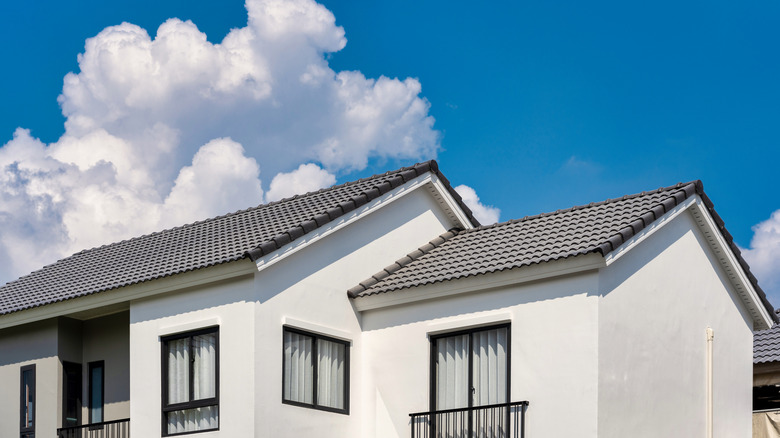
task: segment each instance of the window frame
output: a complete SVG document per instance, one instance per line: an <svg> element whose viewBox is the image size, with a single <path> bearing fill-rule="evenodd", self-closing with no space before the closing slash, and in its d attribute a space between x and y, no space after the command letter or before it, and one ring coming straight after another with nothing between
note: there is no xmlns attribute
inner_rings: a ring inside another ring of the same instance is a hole
<svg viewBox="0 0 780 438"><path fill-rule="evenodd" d="M20 424L20 437L25 438L31 438L35 436L35 427L37 420L37 399L36 376L36 365L33 364L20 367ZM25 410L27 406L27 401L25 395L24 375L26 371L32 371L31 377L30 390L32 397L33 408L32 411L32 426L27 427L25 419Z"/></svg>
<svg viewBox="0 0 780 438"><path fill-rule="evenodd" d="M88 380L87 388L88 392L88 418L89 424L94 424L92 410L93 412L93 384L92 373L94 369L98 367L102 369L100 386L101 394L101 421L97 423L105 422L105 374L106 370L104 360L89 362L88 365L88 372L87 376Z"/></svg>
<svg viewBox="0 0 780 438"><path fill-rule="evenodd" d="M351 341L337 338L305 330L302 330L292 326L284 325L282 332L282 368L281 391L281 400L283 404L342 414L349 415L350 401L350 353ZM312 404L285 399L284 395L286 362L284 348L284 339L287 332L310 337L312 338L313 375L312 380ZM319 339L344 345L345 349L344 384L344 408L342 409L319 405L317 404L318 378L318 349L317 344Z"/></svg>
<svg viewBox="0 0 780 438"><path fill-rule="evenodd" d="M167 415L169 412L213 406L219 408L220 394L220 369L219 326L211 326L203 328L164 336L160 336L161 354L161 380L162 384L161 397L161 418L162 436L175 436L220 430L219 419L215 428L176 433L168 433L168 419ZM169 341L190 338L190 351L192 351L192 339L196 336L215 332L215 397L197 400L192 400L194 383L194 360L190 359L189 370L189 401L180 403L168 404L168 355L167 346Z"/></svg>
<svg viewBox="0 0 780 438"><path fill-rule="evenodd" d="M506 396L507 404L511 399L511 322L502 323L475 327L450 332L440 333L433 335L429 335L430 347L430 354L429 361L430 365L429 388L429 405L431 412L436 411L436 402L437 390L436 383L437 379L436 373L437 341L444 338L467 335L469 336L468 381L468 388L473 389L473 334L480 332L505 328L507 330L506 347L507 366L506 389ZM473 397L468 397L468 408L473 408Z"/></svg>

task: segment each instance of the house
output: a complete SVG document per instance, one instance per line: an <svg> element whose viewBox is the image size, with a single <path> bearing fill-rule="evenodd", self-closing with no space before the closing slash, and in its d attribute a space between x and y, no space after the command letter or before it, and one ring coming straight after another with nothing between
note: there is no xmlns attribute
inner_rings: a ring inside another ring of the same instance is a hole
<svg viewBox="0 0 780 438"><path fill-rule="evenodd" d="M752 331L772 326L776 316L698 181L489 226L480 226L433 160L346 184L74 254L0 288L0 428L8 437L120 437L147 438L197 434L201 437L569 437L638 437L751 436Z"/></svg>
<svg viewBox="0 0 780 438"><path fill-rule="evenodd" d="M753 361L753 438L780 438L780 325L775 325L770 329L755 331L754 336Z"/></svg>

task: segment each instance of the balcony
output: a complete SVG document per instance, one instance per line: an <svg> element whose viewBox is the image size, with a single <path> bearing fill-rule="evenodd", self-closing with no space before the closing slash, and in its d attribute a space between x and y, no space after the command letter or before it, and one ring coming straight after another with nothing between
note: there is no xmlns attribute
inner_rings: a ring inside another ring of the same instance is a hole
<svg viewBox="0 0 780 438"><path fill-rule="evenodd" d="M524 427L525 412L529 403L527 400L518 402L504 403L474 407L415 413L410 414L411 420L411 438L525 438Z"/></svg>
<svg viewBox="0 0 780 438"><path fill-rule="evenodd" d="M57 438L129 438L130 434L129 430L130 422L129 418L124 419L71 427L61 428L57 430Z"/></svg>

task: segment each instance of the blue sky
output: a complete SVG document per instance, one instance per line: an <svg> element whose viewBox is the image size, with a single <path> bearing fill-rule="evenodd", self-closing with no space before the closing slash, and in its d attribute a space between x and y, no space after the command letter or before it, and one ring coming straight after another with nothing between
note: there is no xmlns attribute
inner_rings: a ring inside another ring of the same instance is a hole
<svg viewBox="0 0 780 438"><path fill-rule="evenodd" d="M368 78L416 78L422 88L417 96L430 104L426 114L435 119L433 130L439 133L435 155L450 181L474 188L483 204L499 208L501 221L700 178L739 246L750 248L754 228L780 209L776 171L780 153L780 58L778 54L780 6L777 2L655 2L651 4L560 2L514 2L400 1L390 2L321 1L345 32L347 43L342 50L323 50L332 71L358 71ZM66 130L58 99L66 73L81 71L76 56L85 51L85 41L107 27L127 22L143 27L154 39L158 26L171 16L191 21L216 45L233 29L248 25L244 2L165 1L101 2L89 0L73 4L49 1L15 2L7 6L0 20L2 71L0 145L11 141L17 127L25 128L45 144L57 142ZM415 162L413 155L367 154L367 165L328 165L313 159L340 182ZM776 274L780 249L753 254L761 268L760 283L770 286L780 305L780 275ZM243 143L251 159L253 150L226 128L218 133ZM767 243L779 234L768 221L764 226ZM279 172L292 171L298 162L274 163ZM418 159L431 158L430 148L421 150ZM270 180L261 182L267 194ZM182 154L185 165L193 155ZM263 170L264 157L255 157Z"/></svg>

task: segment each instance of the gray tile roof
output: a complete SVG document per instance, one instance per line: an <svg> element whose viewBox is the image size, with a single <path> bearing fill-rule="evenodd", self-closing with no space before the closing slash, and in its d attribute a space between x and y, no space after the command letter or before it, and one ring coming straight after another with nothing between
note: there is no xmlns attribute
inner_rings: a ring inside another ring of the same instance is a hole
<svg viewBox="0 0 780 438"><path fill-rule="evenodd" d="M429 161L379 175L214 218L80 252L0 287L0 315L75 298L246 258L257 259L269 253L420 175L431 172L438 176L472 222L479 224L439 170L436 161Z"/></svg>
<svg viewBox="0 0 780 438"><path fill-rule="evenodd" d="M711 202L704 192L701 181L694 181L656 190L524 218L503 223L466 230L452 230L396 262L348 291L349 297L358 298L393 292L418 286L520 268L524 266L596 252L605 256L665 213L695 194L699 194L771 315L777 317L742 257L730 234L726 231L723 222L714 210Z"/></svg>
<svg viewBox="0 0 780 438"><path fill-rule="evenodd" d="M759 364L775 362L780 362L780 324L775 324L772 328L765 330L754 332L753 351L753 364ZM773 313L777 314L777 311Z"/></svg>

